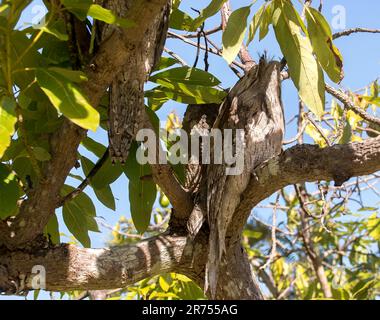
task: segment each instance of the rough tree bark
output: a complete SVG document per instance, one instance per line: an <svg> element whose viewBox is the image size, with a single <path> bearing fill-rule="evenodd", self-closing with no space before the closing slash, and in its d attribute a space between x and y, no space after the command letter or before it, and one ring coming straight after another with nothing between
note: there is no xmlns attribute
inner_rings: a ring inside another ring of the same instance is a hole
<svg viewBox="0 0 380 320"><path fill-rule="evenodd" d="M203 287L208 249L209 228L204 224L195 237L188 230L188 222L206 215L205 208L196 196L200 188L188 190L178 182L169 167L164 165L153 165L153 178L169 198L173 206L173 214L167 231L159 236L144 240L134 245L126 245L115 248L87 249L65 244L52 246L37 241L44 227L60 202L59 192L77 159L77 149L86 132L67 120L51 139L52 159L47 163L42 179L21 206L19 214L14 218L0 221L0 291L10 294L32 289L33 278L32 268L37 265L45 266L46 273L46 290L97 290L124 287L144 278L165 272L179 272L187 275ZM242 231L252 208L281 188L292 184L324 180L335 181L338 186L351 177L366 175L380 170L380 137L362 142L324 148L308 145L300 145L289 149L262 164L250 174L248 185L231 215L230 223L226 233L226 263L221 266L220 276L224 281L217 286L217 299L263 299L262 295L240 243ZM132 3L125 16L137 24L124 32L114 32L101 45L87 68L88 81L82 86L93 106L97 106L101 98L114 79L116 70L123 68L131 52L140 48L133 45L141 41L141 36L167 4L168 0L140 0Z"/></svg>

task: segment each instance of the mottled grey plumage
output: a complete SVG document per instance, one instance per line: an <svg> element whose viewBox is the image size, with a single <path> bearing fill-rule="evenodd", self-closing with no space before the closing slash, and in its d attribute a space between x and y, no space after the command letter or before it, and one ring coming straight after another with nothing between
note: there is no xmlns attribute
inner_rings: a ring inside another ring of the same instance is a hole
<svg viewBox="0 0 380 320"><path fill-rule="evenodd" d="M147 80L150 73L157 65L160 59L163 50L169 23L169 16L172 2L168 0L168 4L164 8L161 13L146 32L141 34L141 42L135 44L131 54L123 70L114 70L119 73L114 80L110 88L109 127L108 131L110 156L113 162L117 161L126 162L131 144L142 124L144 108L144 84ZM123 18L130 7L131 0L124 1L116 0L105 0L107 7ZM117 27L110 25L104 28L103 38L112 32Z"/></svg>
<svg viewBox="0 0 380 320"><path fill-rule="evenodd" d="M245 134L243 147L244 161L244 169L241 175L226 175L227 164L218 165L214 164L209 165L207 173L207 201L208 223L210 228L208 261L206 267L206 276L205 291L210 290L211 296L215 298L218 281L219 264L223 262L223 254L226 250L225 241L227 229L236 208L247 186L254 168L281 152L284 132L284 119L281 98L280 63L272 61L268 63L262 58L259 65L255 66L234 86L221 106L219 114L214 127L222 129L243 129Z"/></svg>

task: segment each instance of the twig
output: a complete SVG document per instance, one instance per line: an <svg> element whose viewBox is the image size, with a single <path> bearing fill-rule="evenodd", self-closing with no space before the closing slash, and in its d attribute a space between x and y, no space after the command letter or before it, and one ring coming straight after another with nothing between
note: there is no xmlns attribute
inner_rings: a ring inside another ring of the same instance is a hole
<svg viewBox="0 0 380 320"><path fill-rule="evenodd" d="M212 29L203 31L203 32L206 36L211 35L218 32L222 30L222 26L220 25ZM183 34L181 35L185 38L197 38L198 36L198 32L194 32L196 33ZM168 35L168 38L172 38L173 37L172 35Z"/></svg>
<svg viewBox="0 0 380 320"><path fill-rule="evenodd" d="M325 140L326 144L330 147L332 146L332 144L328 138L325 134L322 128L317 124L315 120L310 117L309 117L307 113L304 114L304 115L306 119L310 121L322 137Z"/></svg>
<svg viewBox="0 0 380 320"><path fill-rule="evenodd" d="M276 198L276 202L275 206L273 210L272 219L272 225L271 238L272 246L270 255L268 259L264 265L260 267L260 270L266 269L267 266L269 266L275 257L277 253L277 249L276 230L276 220L277 208L279 204L280 194L280 192L278 192Z"/></svg>
<svg viewBox="0 0 380 320"><path fill-rule="evenodd" d="M380 125L380 119L369 114L365 111L359 107L355 105L349 96L343 92L334 88L327 84L325 86L326 91L337 99L344 104L344 105L347 109L351 110L359 115L365 120L372 123Z"/></svg>
<svg viewBox="0 0 380 320"><path fill-rule="evenodd" d="M167 33L175 38L179 39L186 43L195 47L198 47L197 43L194 42L186 38L181 35L175 33L171 31L167 31L169 32ZM203 50L207 50L209 52L219 56L223 56L222 55L220 51L221 50L217 50L210 47L207 48L201 44L199 47L199 48ZM244 65L236 61L233 61L232 64L244 70Z"/></svg>
<svg viewBox="0 0 380 320"><path fill-rule="evenodd" d="M289 140L284 141L283 144L284 145L288 145L293 143L297 141L303 134L307 126L308 122L306 120L302 125L300 129L295 137Z"/></svg>
<svg viewBox="0 0 380 320"><path fill-rule="evenodd" d="M101 168L103 165L107 160L109 156L109 150L107 147L107 149L103 155L94 166L86 177L78 187L74 190L61 199L58 204L57 207L58 208L64 205L64 203L73 199L76 197L89 185L91 178L93 178Z"/></svg>
<svg viewBox="0 0 380 320"><path fill-rule="evenodd" d="M249 71L256 63L249 53L247 47L243 44L242 44L238 55L240 60L244 66L243 69L245 73ZM231 1L227 0L223 5L221 9L222 25L221 23L222 30L225 30L228 21L232 11L231 12L230 2Z"/></svg>
<svg viewBox="0 0 380 320"><path fill-rule="evenodd" d="M184 60L177 54L169 49L165 47L164 50L165 52L171 56L176 60L183 66L188 66L188 65L185 60Z"/></svg>
<svg viewBox="0 0 380 320"><path fill-rule="evenodd" d="M348 36L354 33L380 33L380 29L376 29L360 28L352 28L333 34L333 39L336 39L344 36Z"/></svg>

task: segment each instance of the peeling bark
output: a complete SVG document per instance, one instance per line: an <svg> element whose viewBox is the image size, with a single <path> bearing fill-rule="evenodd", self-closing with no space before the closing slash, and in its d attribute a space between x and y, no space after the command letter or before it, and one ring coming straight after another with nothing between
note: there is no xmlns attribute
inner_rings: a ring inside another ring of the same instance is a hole
<svg viewBox="0 0 380 320"><path fill-rule="evenodd" d="M125 287L145 278L167 272L178 272L186 275L203 287L205 278L205 268L209 247L209 227L201 224L207 215L205 190L196 182L181 187L169 165L152 165L153 179L169 198L174 208L168 232L132 245L98 249L85 249L70 245L50 247L43 241L39 246L38 239L59 201L59 193L69 173L77 159L77 148L87 132L66 119L59 130L50 139L52 159L45 166L42 178L22 204L18 216L0 222L0 292L15 293L33 289L32 282L35 277L31 272L34 266L41 265L46 269L46 289L54 291L79 290L101 290ZM256 167L251 175L242 177L248 186L234 198L224 202L226 208L233 208L228 214L229 223L226 235L226 256L219 272L221 281L217 284L216 299L264 299L245 253L240 244L242 231L252 208L278 190L292 184L324 180L335 181L335 185L340 185L352 177L370 174L380 170L380 137L362 142L328 147L322 150L318 146L300 145L292 148ZM89 81L83 84L83 90L88 96L92 105L96 107L117 73L114 71L124 68L132 51L139 50L142 36L169 0L142 0L132 2L125 17L136 22L135 26L125 30L115 29L102 43L86 70ZM190 106L183 125L189 130L200 121L199 115ZM218 108L214 105L209 116L209 127L217 116ZM316 272L323 284L323 271L315 264ZM325 286L325 296L331 295ZM244 51L239 54L244 61ZM147 127L153 126L148 120Z"/></svg>

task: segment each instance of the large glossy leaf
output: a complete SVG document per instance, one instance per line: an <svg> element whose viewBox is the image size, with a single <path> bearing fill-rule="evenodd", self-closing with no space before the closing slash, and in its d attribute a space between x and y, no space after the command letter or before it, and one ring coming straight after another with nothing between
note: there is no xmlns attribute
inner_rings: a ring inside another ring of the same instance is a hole
<svg viewBox="0 0 380 320"><path fill-rule="evenodd" d="M118 179L123 172L123 170L120 164L113 165L110 159L107 159L106 161L99 170L90 180L93 187L100 190L108 186ZM85 157L81 155L81 162L83 170L87 177L88 174L95 165L92 161Z"/></svg>
<svg viewBox="0 0 380 320"><path fill-rule="evenodd" d="M101 189L94 189L94 192L99 201L105 206L110 209L114 211L116 210L115 198L114 197L112 190L110 186L107 186Z"/></svg>
<svg viewBox="0 0 380 320"><path fill-rule="evenodd" d="M106 147L100 143L91 138L87 136L81 143L87 150L91 152L99 158L103 156L104 152L106 151Z"/></svg>
<svg viewBox="0 0 380 320"><path fill-rule="evenodd" d="M298 14L290 2L283 0L275 1L276 7L273 16L273 24L277 40L286 59L289 67L290 75L299 93L300 97L313 113L319 117L323 115L325 103L324 78L322 69L316 60L313 54L313 50L309 39L305 37L301 34L301 29Z"/></svg>
<svg viewBox="0 0 380 320"><path fill-rule="evenodd" d="M252 42L257 31L261 23L262 18L266 7L264 3L254 15L249 27L249 31L248 35L247 46Z"/></svg>
<svg viewBox="0 0 380 320"><path fill-rule="evenodd" d="M15 131L15 125L17 121L16 113L15 112L16 104L14 100L8 97L4 96L0 101L0 158L2 157L6 149L10 146L11 138Z"/></svg>
<svg viewBox="0 0 380 320"><path fill-rule="evenodd" d="M231 14L228 21L226 28L223 33L222 39L223 45L223 49L222 54L225 60L230 64L231 64L238 54L244 39L247 27L247 19L250 13L250 6L246 6L238 9Z"/></svg>
<svg viewBox="0 0 380 320"><path fill-rule="evenodd" d="M91 200L85 193L81 193L80 195L73 199L65 203L62 211L65 224L69 230L80 243L85 247L91 247L91 242L88 233L90 231L99 232L99 230L95 219L96 213L95 208ZM74 190L74 188L70 186L65 185L62 191L63 196Z"/></svg>
<svg viewBox="0 0 380 320"><path fill-rule="evenodd" d="M95 195L96 195L99 201L112 210L115 210L115 200L111 189L109 184L113 182L109 182L110 180L103 181L101 177L100 181L95 179L99 179L100 178L95 178L90 179L90 185L93 187ZM82 167L85 175L87 176L91 169L96 165L92 161L82 155L81 159ZM119 176L122 172L118 173L118 177ZM111 178L115 180L115 177Z"/></svg>
<svg viewBox="0 0 380 320"><path fill-rule="evenodd" d="M61 2L67 9L75 14L80 20L84 20L88 16L101 21L105 22L109 24L114 24L126 28L133 26L135 23L129 20L120 18L110 10L106 9L99 5L93 4L93 0L84 0L80 1L76 0L61 0Z"/></svg>
<svg viewBox="0 0 380 320"><path fill-rule="evenodd" d="M157 193L156 184L150 179L145 178L151 175L151 170L149 164L142 165L137 162L136 157L137 143L134 142L131 147L130 154L127 160L125 168L125 173L129 180L129 199L132 219L136 228L139 233L144 233L149 225L150 222L153 205L155 201Z"/></svg>
<svg viewBox="0 0 380 320"><path fill-rule="evenodd" d="M161 57L158 65L155 69L154 71L157 71L168 68L178 63L178 61L176 59L168 57Z"/></svg>
<svg viewBox="0 0 380 320"><path fill-rule="evenodd" d="M56 214L53 214L50 219L48 223L45 228L45 234L47 234L53 244L59 244L60 242L59 224L57 218Z"/></svg>
<svg viewBox="0 0 380 320"><path fill-rule="evenodd" d="M225 91L221 91L214 88L193 85L189 85L181 83L176 84L171 82L160 81L161 86L155 88L146 92L145 95L148 98L165 100L170 99L179 102L189 104L200 104L215 103L219 103L223 100L226 95Z"/></svg>
<svg viewBox="0 0 380 320"><path fill-rule="evenodd" d="M269 31L269 27L271 23L273 12L273 6L271 3L270 5L266 5L264 10L263 11L261 19L259 25L260 26L259 39L260 41L265 38Z"/></svg>
<svg viewBox="0 0 380 320"><path fill-rule="evenodd" d="M88 79L85 73L84 73L80 71L63 68L55 67L51 67L47 69L62 76L68 80L72 82L81 83L79 82L87 81Z"/></svg>
<svg viewBox="0 0 380 320"><path fill-rule="evenodd" d="M338 83L344 78L343 69L343 58L337 47L333 44L332 33L328 23L321 13L313 8L306 8L307 27L309 36L315 53L321 65L332 81Z"/></svg>
<svg viewBox="0 0 380 320"><path fill-rule="evenodd" d="M195 19L193 23L192 30L196 30L199 26L201 26L204 21L208 18L215 15L217 13L218 13L222 6L227 0L211 0L211 1L208 6L201 10L200 15Z"/></svg>
<svg viewBox="0 0 380 320"><path fill-rule="evenodd" d="M170 16L170 28L180 30L184 30L188 31L192 30L194 22L194 21L188 14L177 8L173 8L173 9Z"/></svg>
<svg viewBox="0 0 380 320"><path fill-rule="evenodd" d="M17 181L15 179L15 175L10 171L6 165L0 163L0 218L2 219L8 216L15 214L17 207L17 201L20 195L19 193L19 189Z"/></svg>
<svg viewBox="0 0 380 320"><path fill-rule="evenodd" d="M161 84L162 81L176 83L181 83L193 85L197 85L209 87L213 87L219 85L220 81L216 77L209 73L200 69L188 67L180 67L176 68L172 68L156 74L150 77L149 81L155 82Z"/></svg>
<svg viewBox="0 0 380 320"><path fill-rule="evenodd" d="M37 82L49 99L54 107L77 125L85 129L89 129L95 131L99 125L100 117L98 111L91 106L87 99L77 86L71 82L65 77L53 70L45 69L37 69L36 74Z"/></svg>

